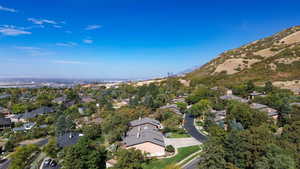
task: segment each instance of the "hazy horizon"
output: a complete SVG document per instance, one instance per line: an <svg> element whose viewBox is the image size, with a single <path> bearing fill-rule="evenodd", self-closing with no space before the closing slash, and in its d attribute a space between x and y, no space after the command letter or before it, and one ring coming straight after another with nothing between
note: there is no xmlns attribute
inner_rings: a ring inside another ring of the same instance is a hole
<svg viewBox="0 0 300 169"><path fill-rule="evenodd" d="M150 78L166 76L169 72L178 73L206 63L225 50L235 48L250 42L273 34L282 30L300 23L299 1L278 1L273 3L255 0L250 2L236 1L215 1L203 2L195 0L180 1L176 0L154 1L116 0L107 1L99 0L78 1L66 0L39 1L35 0L20 1L14 0L1 0L0 5L0 77L13 78L19 77L40 78L66 78L89 79L125 79Z"/></svg>

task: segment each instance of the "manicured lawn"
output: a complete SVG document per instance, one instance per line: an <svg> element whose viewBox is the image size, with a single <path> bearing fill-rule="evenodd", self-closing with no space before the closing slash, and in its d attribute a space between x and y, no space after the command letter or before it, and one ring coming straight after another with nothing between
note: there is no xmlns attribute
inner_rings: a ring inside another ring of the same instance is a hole
<svg viewBox="0 0 300 169"><path fill-rule="evenodd" d="M167 137L170 138L184 138L191 137L189 134L185 133L172 133Z"/></svg>
<svg viewBox="0 0 300 169"><path fill-rule="evenodd" d="M175 156L171 158L159 159L151 161L149 164L146 164L142 167L145 169L162 169L167 166L171 164L175 164L179 162L190 155L200 150L200 146L192 146L188 147L180 148L178 150L178 154Z"/></svg>

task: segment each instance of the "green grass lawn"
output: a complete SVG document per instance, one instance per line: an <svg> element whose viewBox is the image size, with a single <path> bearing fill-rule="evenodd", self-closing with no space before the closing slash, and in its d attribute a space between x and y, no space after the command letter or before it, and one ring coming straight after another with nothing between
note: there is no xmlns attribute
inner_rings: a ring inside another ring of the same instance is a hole
<svg viewBox="0 0 300 169"><path fill-rule="evenodd" d="M172 133L167 137L170 138L184 138L191 137L189 134L185 133Z"/></svg>
<svg viewBox="0 0 300 169"><path fill-rule="evenodd" d="M162 169L167 166L171 164L175 164L179 162L190 155L200 150L200 146L191 146L189 147L179 148L178 150L178 154L175 156L170 158L160 159L150 161L150 163L143 166L144 169Z"/></svg>

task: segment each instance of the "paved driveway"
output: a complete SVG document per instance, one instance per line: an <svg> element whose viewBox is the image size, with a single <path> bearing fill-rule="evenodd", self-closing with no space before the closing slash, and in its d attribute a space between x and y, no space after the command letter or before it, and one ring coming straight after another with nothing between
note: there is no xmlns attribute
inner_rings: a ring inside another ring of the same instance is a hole
<svg viewBox="0 0 300 169"><path fill-rule="evenodd" d="M192 137L190 138L165 138L165 144L167 145L171 145L176 148L187 147L197 145L203 144L194 138Z"/></svg>
<svg viewBox="0 0 300 169"><path fill-rule="evenodd" d="M207 140L207 137L204 135L200 133L199 132L195 127L194 124L194 117L192 115L188 114L185 115L184 123L184 127L190 135L196 139L201 142L203 142Z"/></svg>
<svg viewBox="0 0 300 169"><path fill-rule="evenodd" d="M1 163L0 165L0 169L8 169L11 161L12 160L8 159L7 160Z"/></svg>

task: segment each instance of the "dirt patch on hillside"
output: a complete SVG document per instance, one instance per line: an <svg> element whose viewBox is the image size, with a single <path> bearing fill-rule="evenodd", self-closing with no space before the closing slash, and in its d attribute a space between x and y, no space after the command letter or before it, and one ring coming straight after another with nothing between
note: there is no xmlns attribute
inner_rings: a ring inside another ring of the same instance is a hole
<svg viewBox="0 0 300 169"><path fill-rule="evenodd" d="M275 55L279 52L274 52L270 50L272 48L267 48L253 53L254 55L258 55L264 57L270 57Z"/></svg>
<svg viewBox="0 0 300 169"><path fill-rule="evenodd" d="M295 94L299 94L300 90L300 80L295 80L291 81L279 81L273 82L273 85L280 88L284 89L288 89L295 93Z"/></svg>
<svg viewBox="0 0 300 169"><path fill-rule="evenodd" d="M228 73L226 74L233 74L238 72L246 68L248 68L253 64L258 62L261 60L253 59L245 59L239 58L237 59L229 59L227 60L223 63L217 66L217 67L214 72L215 73L219 73L225 71Z"/></svg>
<svg viewBox="0 0 300 169"><path fill-rule="evenodd" d="M290 64L296 61L300 61L300 57L296 58L282 58L275 60L276 62L286 64Z"/></svg>
<svg viewBox="0 0 300 169"><path fill-rule="evenodd" d="M289 45L290 44L297 43L295 42L300 42L300 31L296 32L282 39L280 42L284 42L284 43Z"/></svg>

